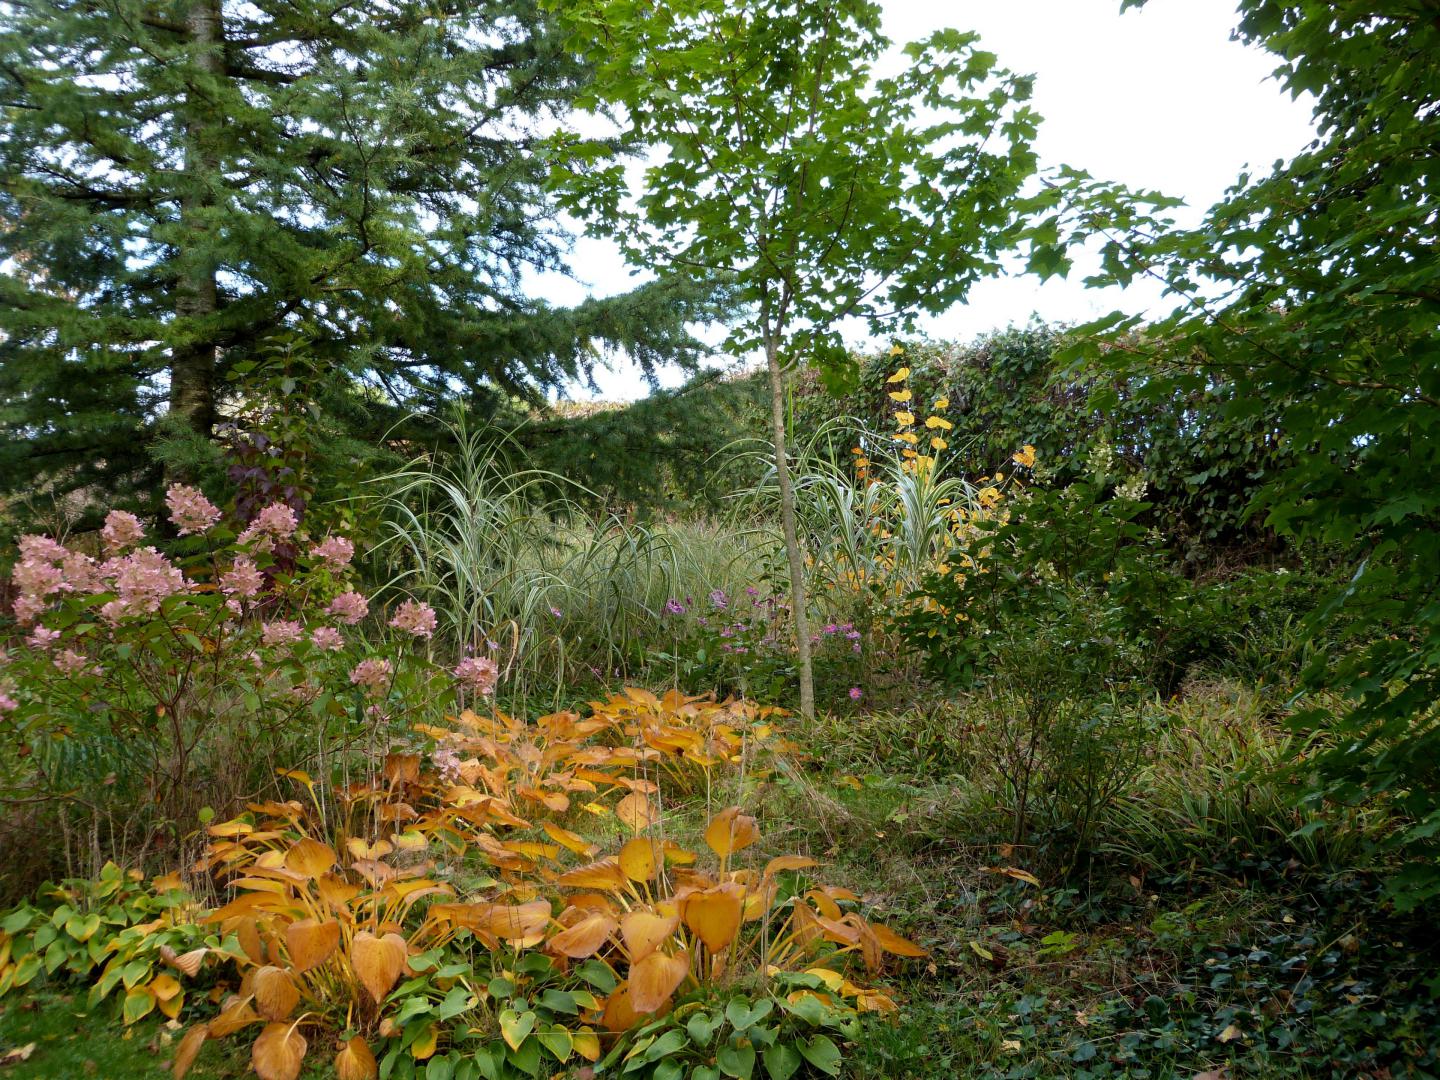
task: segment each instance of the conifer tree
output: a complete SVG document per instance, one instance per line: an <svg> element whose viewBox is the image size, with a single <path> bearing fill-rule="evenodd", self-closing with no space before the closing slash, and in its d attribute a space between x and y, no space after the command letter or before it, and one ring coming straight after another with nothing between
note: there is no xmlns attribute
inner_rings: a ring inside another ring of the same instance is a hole
<svg viewBox="0 0 1440 1080"><path fill-rule="evenodd" d="M277 335L304 334L322 370L371 384L371 396L409 410L482 389L525 395L588 372L600 348L623 349L645 366L693 358L698 348L683 326L706 310L704 290L676 281L654 283L620 297L559 309L526 296L523 274L563 268L568 234L542 188L559 128L587 73L557 42L549 21L528 0L378 0L363 4L320 0L0 0L0 492L151 487L157 478L151 447L159 423L207 438L226 409L230 376Z"/></svg>

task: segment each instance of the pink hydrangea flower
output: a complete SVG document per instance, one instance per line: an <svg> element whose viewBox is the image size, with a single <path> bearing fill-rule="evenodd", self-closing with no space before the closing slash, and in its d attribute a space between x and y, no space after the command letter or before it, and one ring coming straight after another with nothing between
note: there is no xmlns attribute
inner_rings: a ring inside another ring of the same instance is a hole
<svg viewBox="0 0 1440 1080"><path fill-rule="evenodd" d="M222 513L197 488L173 483L167 490L166 501L172 523L176 525L180 536L203 533L219 521Z"/></svg>
<svg viewBox="0 0 1440 1080"><path fill-rule="evenodd" d="M465 689L481 695L489 695L493 693L499 678L499 668L495 661L487 657L466 657L453 670L453 674Z"/></svg>
<svg viewBox="0 0 1440 1080"><path fill-rule="evenodd" d="M298 621L282 620L276 620L263 625L261 633L261 641L263 645L268 646L291 644L301 640L304 634L304 627Z"/></svg>
<svg viewBox="0 0 1440 1080"><path fill-rule="evenodd" d="M19 553L22 560L31 560L53 564L62 561L69 552L65 547L49 537L35 534L28 534L21 537L18 542Z"/></svg>
<svg viewBox="0 0 1440 1080"><path fill-rule="evenodd" d="M0 690L0 713L7 713L16 710L19 706L18 702L6 692Z"/></svg>
<svg viewBox="0 0 1440 1080"><path fill-rule="evenodd" d="M365 597L361 594L352 590L335 597L327 608L327 612L347 625L355 625L365 618L368 613L368 603Z"/></svg>
<svg viewBox="0 0 1440 1080"><path fill-rule="evenodd" d="M61 632L37 625L26 640L26 644L33 649L48 651L53 644L61 637Z"/></svg>
<svg viewBox="0 0 1440 1080"><path fill-rule="evenodd" d="M243 557L235 559L230 569L221 576L221 590L231 597L249 598L258 594L264 583L264 577L252 560Z"/></svg>
<svg viewBox="0 0 1440 1080"><path fill-rule="evenodd" d="M101 579L100 564L92 557L80 552L66 552L61 564L66 586L70 591L86 593L99 591L105 586Z"/></svg>
<svg viewBox="0 0 1440 1080"><path fill-rule="evenodd" d="M437 623L437 618L434 609L423 602L408 600L400 604L389 625L417 637L427 638L433 635Z"/></svg>
<svg viewBox="0 0 1440 1080"><path fill-rule="evenodd" d="M37 619L45 609L45 602L33 596L16 596L13 608L15 619L21 626L28 626Z"/></svg>
<svg viewBox="0 0 1440 1080"><path fill-rule="evenodd" d="M340 632L333 627L321 626L311 631L311 640L315 647L323 651L340 651L344 645L344 639Z"/></svg>
<svg viewBox="0 0 1440 1080"><path fill-rule="evenodd" d="M71 649L64 649L54 659L53 664L56 669L67 676L73 676L83 673L98 675L102 674L102 670L97 666L90 666L87 657Z"/></svg>
<svg viewBox="0 0 1440 1080"><path fill-rule="evenodd" d="M383 691L393 672L392 666L388 660L371 658L360 662L350 673L350 680L352 684L363 688L372 695Z"/></svg>
<svg viewBox="0 0 1440 1080"><path fill-rule="evenodd" d="M456 784L462 779L460 770L461 762L457 751L451 747L439 747L432 753L432 761L441 780L447 783Z"/></svg>
<svg viewBox="0 0 1440 1080"><path fill-rule="evenodd" d="M64 575L61 568L48 561L43 561L33 558L26 558L17 563L12 572L12 581L20 595L40 599L65 589Z"/></svg>
<svg viewBox="0 0 1440 1080"><path fill-rule="evenodd" d="M248 543L260 537L282 540L292 537L298 527L298 519L293 509L285 503L272 503L260 511L238 538L239 543Z"/></svg>
<svg viewBox="0 0 1440 1080"><path fill-rule="evenodd" d="M310 549L311 557L322 559L332 569L342 569L350 563L354 555L354 544L344 537L332 535Z"/></svg>
<svg viewBox="0 0 1440 1080"><path fill-rule="evenodd" d="M107 516L101 531L101 535L107 549L111 551L120 551L136 544L144 537L144 531L140 521L133 513L113 509Z"/></svg>
<svg viewBox="0 0 1440 1080"><path fill-rule="evenodd" d="M162 601L186 588L182 572L152 547L147 547L122 558L109 560L103 569L107 576L113 575L117 599L102 606L101 614L113 623L124 615L157 612Z"/></svg>

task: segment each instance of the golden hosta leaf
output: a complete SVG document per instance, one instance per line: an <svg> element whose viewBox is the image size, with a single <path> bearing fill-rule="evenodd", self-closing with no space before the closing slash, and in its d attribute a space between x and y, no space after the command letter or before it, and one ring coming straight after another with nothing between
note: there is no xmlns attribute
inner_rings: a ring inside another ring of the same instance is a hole
<svg viewBox="0 0 1440 1080"><path fill-rule="evenodd" d="M517 1051L534 1029L537 1021L537 1016L532 1010L519 1013L512 1009L504 1009L499 1013L498 1020L504 1041L512 1050Z"/></svg>
<svg viewBox="0 0 1440 1080"><path fill-rule="evenodd" d="M385 756L383 767L383 775L388 784L393 785L405 783L414 784L419 783L419 754L390 753Z"/></svg>
<svg viewBox="0 0 1440 1080"><path fill-rule="evenodd" d="M236 837L246 835L254 831L254 826L237 819L208 826L207 831L209 835L217 837Z"/></svg>
<svg viewBox="0 0 1440 1080"><path fill-rule="evenodd" d="M346 848L353 858L360 859L376 859L385 857L394 851L394 845L388 840L380 839L372 843L358 837L352 837L346 841Z"/></svg>
<svg viewBox="0 0 1440 1080"><path fill-rule="evenodd" d="M199 971L204 958L209 950L203 947L197 948L177 956L169 946L162 946L160 953L164 962L188 977L194 977Z"/></svg>
<svg viewBox="0 0 1440 1080"><path fill-rule="evenodd" d="M692 864L696 861L697 857L695 853L684 848L669 839L663 842L663 850L665 862L670 865L684 866Z"/></svg>
<svg viewBox="0 0 1440 1080"><path fill-rule="evenodd" d="M551 918L550 902L542 899L519 905L509 905L485 903L467 904L435 904L430 909L431 918L468 928L479 933L527 947L537 944L542 940Z"/></svg>
<svg viewBox="0 0 1440 1080"><path fill-rule="evenodd" d="M620 891L626 888L627 880L616 858L610 857L570 870L558 878L557 883L562 886L582 888L596 888L608 891Z"/></svg>
<svg viewBox="0 0 1440 1080"><path fill-rule="evenodd" d="M559 826L551 822L547 821L542 823L542 828L554 841L574 853L583 857L590 857L596 850L595 846L579 834Z"/></svg>
<svg viewBox="0 0 1440 1080"><path fill-rule="evenodd" d="M247 999L236 999L221 1012L209 1025L211 1035L216 1038L222 1038L253 1023L260 1021L262 1017L256 1012Z"/></svg>
<svg viewBox="0 0 1440 1080"><path fill-rule="evenodd" d="M406 961L408 951L403 938L394 933L378 938L368 931L359 931L350 944L350 963L353 971L377 1004L382 1002L399 977Z"/></svg>
<svg viewBox="0 0 1440 1080"><path fill-rule="evenodd" d="M260 1080L297 1080L309 1044L295 1026L282 1023L270 1023L262 1032L252 1047L252 1066Z"/></svg>
<svg viewBox="0 0 1440 1080"><path fill-rule="evenodd" d="M636 837L625 844L618 853L618 860L621 870L631 881L647 881L653 879L660 863L657 853L657 843L647 838Z"/></svg>
<svg viewBox="0 0 1440 1080"><path fill-rule="evenodd" d="M339 1052L335 1060L335 1068L338 1080L375 1080L378 1074L378 1065L368 1045L362 1037L356 1036L351 1038Z"/></svg>
<svg viewBox="0 0 1440 1080"><path fill-rule="evenodd" d="M316 889L322 901L333 910L337 912L348 910L350 902L361 893L360 886L346 882L330 874L326 874L315 880Z"/></svg>
<svg viewBox="0 0 1440 1080"><path fill-rule="evenodd" d="M621 921L621 932L630 961L632 965L655 951L677 929L679 919L673 915L667 917L644 911L634 911L625 915Z"/></svg>
<svg viewBox="0 0 1440 1080"><path fill-rule="evenodd" d="M322 923L312 919L307 919L291 923L285 930L286 943L293 969L298 973L309 970L324 962L340 946L341 928L339 922L333 919Z"/></svg>
<svg viewBox="0 0 1440 1080"><path fill-rule="evenodd" d="M551 950L572 959L581 959L591 956L600 949L617 928L616 921L607 914L597 913L589 916L552 938L549 944Z"/></svg>
<svg viewBox="0 0 1440 1080"><path fill-rule="evenodd" d="M742 813L739 807L731 807L719 813L711 820L704 833L706 844L722 859L757 842L761 838L755 818Z"/></svg>
<svg viewBox="0 0 1440 1080"><path fill-rule="evenodd" d="M267 1019L278 1021L288 1018L299 1003L299 994L289 973L281 968L267 965L255 971L251 987L258 1010Z"/></svg>
<svg viewBox="0 0 1440 1080"><path fill-rule="evenodd" d="M587 1061L593 1062L599 1059L601 1051L599 1036L588 1026L584 1026L571 1033L573 1050Z"/></svg>
<svg viewBox="0 0 1440 1080"><path fill-rule="evenodd" d="M638 833L654 824L658 819L658 813L650 799L639 791L633 791L616 805L614 812L619 820L633 832Z"/></svg>
<svg viewBox="0 0 1440 1080"><path fill-rule="evenodd" d="M427 1060L434 1055L438 1047L439 1031L439 1025L432 1022L423 1030L421 1034L410 1046L410 1051L413 1058L419 1061Z"/></svg>
<svg viewBox="0 0 1440 1080"><path fill-rule="evenodd" d="M894 955L909 957L923 957L928 955L927 951L911 941L895 933L887 927L873 923L868 926L882 949Z"/></svg>
<svg viewBox="0 0 1440 1080"><path fill-rule="evenodd" d="M337 860L334 850L324 843L307 837L300 840L286 853L285 862L286 868L309 879L316 878L326 873L336 864Z"/></svg>
<svg viewBox="0 0 1440 1080"><path fill-rule="evenodd" d="M744 892L743 887L734 882L726 882L713 888L689 894L682 902L682 911L686 925L700 938L711 953L722 951L734 940L742 921Z"/></svg>
<svg viewBox="0 0 1440 1080"><path fill-rule="evenodd" d="M199 1024L191 1027L182 1038L177 1047L175 1057L171 1065L172 1080L182 1080L193 1064L209 1033L209 1025Z"/></svg>
<svg viewBox="0 0 1440 1080"><path fill-rule="evenodd" d="M765 874L770 875L784 871L808 868L817 865L817 861L810 857L795 855L784 855L771 859L766 865Z"/></svg>
<svg viewBox="0 0 1440 1080"><path fill-rule="evenodd" d="M689 971L689 955L683 952L672 957L660 952L653 952L629 969L629 989L631 1005L637 1013L645 1014L652 1013L666 1003L677 987L682 983Z"/></svg>
<svg viewBox="0 0 1440 1080"><path fill-rule="evenodd" d="M150 989L158 1001L163 1003L170 1000L181 993L181 985L174 977L167 974L159 974L149 984Z"/></svg>

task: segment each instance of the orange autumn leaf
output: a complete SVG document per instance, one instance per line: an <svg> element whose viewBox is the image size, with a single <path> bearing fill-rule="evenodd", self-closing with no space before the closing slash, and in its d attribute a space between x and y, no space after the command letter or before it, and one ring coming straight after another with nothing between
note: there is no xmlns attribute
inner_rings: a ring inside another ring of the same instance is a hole
<svg viewBox="0 0 1440 1080"><path fill-rule="evenodd" d="M260 1080L297 1080L309 1044L295 1026L282 1023L272 1023L265 1028L252 1047L252 1066Z"/></svg>
<svg viewBox="0 0 1440 1080"><path fill-rule="evenodd" d="M723 859L733 853L751 845L761 838L755 819L742 813L739 807L731 807L717 814L705 829L704 838L708 846Z"/></svg>
<svg viewBox="0 0 1440 1080"><path fill-rule="evenodd" d="M684 979L689 972L689 956L683 952L672 957L656 951L631 967L629 981L630 1001L635 1011L642 1014L653 1013L668 1001L671 995Z"/></svg>
<svg viewBox="0 0 1440 1080"><path fill-rule="evenodd" d="M305 919L290 924L285 931L286 944L294 970L298 973L302 973L321 964L331 956L340 944L341 930L339 922L333 919L322 923L312 919Z"/></svg>
<svg viewBox="0 0 1440 1080"><path fill-rule="evenodd" d="M713 888L689 894L683 901L683 914L686 924L704 943L711 953L721 951L734 940L741 924L744 908L744 888L736 882L726 882Z"/></svg>
<svg viewBox="0 0 1440 1080"><path fill-rule="evenodd" d="M596 953L615 931L618 925L612 917L601 912L589 916L552 938L549 944L550 949L572 959L583 959Z"/></svg>
<svg viewBox="0 0 1440 1080"><path fill-rule="evenodd" d="M254 972L252 987L255 1003L262 1016L274 1022L288 1018L299 1002L299 994L289 973L281 968L268 965Z"/></svg>
<svg viewBox="0 0 1440 1080"><path fill-rule="evenodd" d="M335 1057L335 1068L338 1080L375 1080L378 1074L378 1065L371 1051L363 1038L356 1036L350 1039Z"/></svg>
<svg viewBox="0 0 1440 1080"><path fill-rule="evenodd" d="M634 911L625 915L620 924L621 932L630 961L632 965L655 951L676 930L679 921L676 916L663 916L645 911Z"/></svg>
<svg viewBox="0 0 1440 1080"><path fill-rule="evenodd" d="M407 951L404 941L397 934L388 934L379 939L368 931L359 931L350 944L350 963L353 971L377 1004L382 1002L399 977L406 961Z"/></svg>

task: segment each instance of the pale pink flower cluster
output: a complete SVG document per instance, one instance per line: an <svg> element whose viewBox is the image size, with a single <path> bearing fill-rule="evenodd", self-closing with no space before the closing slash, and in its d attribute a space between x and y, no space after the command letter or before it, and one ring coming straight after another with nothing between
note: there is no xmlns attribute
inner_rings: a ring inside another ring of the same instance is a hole
<svg viewBox="0 0 1440 1080"><path fill-rule="evenodd" d="M293 536L298 526L298 520L293 508L283 503L274 503L265 507L250 523L237 539L240 544L248 543L262 537L278 540L284 540Z"/></svg>
<svg viewBox="0 0 1440 1080"><path fill-rule="evenodd" d="M220 585L223 592L232 597L249 598L258 594L264 582L264 577L252 560L243 557L236 559L229 570L222 574Z"/></svg>
<svg viewBox="0 0 1440 1080"><path fill-rule="evenodd" d="M33 649L48 651L53 644L61 637L61 632L37 625L26 640L26 644Z"/></svg>
<svg viewBox="0 0 1440 1080"><path fill-rule="evenodd" d="M103 568L87 555L71 551L48 537L29 535L21 538L18 545L20 558L12 572L12 580L19 595L14 605L15 618L23 625L30 625L49 605L51 596L58 593L98 591L105 587Z"/></svg>
<svg viewBox="0 0 1440 1080"><path fill-rule="evenodd" d="M342 569L350 563L354 555L354 544L344 537L332 535L310 549L311 557L322 559L332 569Z"/></svg>
<svg viewBox="0 0 1440 1080"><path fill-rule="evenodd" d="M272 646L292 644L301 640L304 634L304 627L298 621L284 620L276 620L263 625L261 632L261 645Z"/></svg>
<svg viewBox="0 0 1440 1080"><path fill-rule="evenodd" d="M101 569L106 578L113 576L117 598L103 605L100 610L102 617L113 623L125 616L145 613L152 614L158 610L162 601L184 589L186 585L182 572L151 546L120 558L110 559Z"/></svg>
<svg viewBox="0 0 1440 1080"><path fill-rule="evenodd" d="M221 511L215 506L197 488L173 483L166 491L166 501L172 523L176 525L180 536L203 533L217 523L221 516Z"/></svg>
<svg viewBox="0 0 1440 1080"><path fill-rule="evenodd" d="M314 629L311 633L312 644L317 648L323 651L340 651L344 646L344 639L340 632L332 627L322 626Z"/></svg>
<svg viewBox="0 0 1440 1080"><path fill-rule="evenodd" d="M144 536L143 526L135 514L113 509L107 516L101 531L102 538L108 551L115 552L121 551L138 543Z"/></svg>
<svg viewBox="0 0 1440 1080"><path fill-rule="evenodd" d="M72 676L84 673L98 676L104 673L98 665L90 665L87 657L71 649L63 649L54 659L53 664L63 675Z"/></svg>
<svg viewBox="0 0 1440 1080"><path fill-rule="evenodd" d="M350 680L353 685L361 686L372 695L383 691L392 674L393 668L388 660L371 658L360 662L350 673Z"/></svg>
<svg viewBox="0 0 1440 1080"><path fill-rule="evenodd" d="M453 674L465 689L481 695L489 695L494 692L499 676L499 668L496 662L487 657L466 657L453 670Z"/></svg>
<svg viewBox="0 0 1440 1080"><path fill-rule="evenodd" d="M0 713L6 713L14 711L19 707L19 703L8 693L4 691L0 691Z"/></svg>
<svg viewBox="0 0 1440 1080"><path fill-rule="evenodd" d="M429 638L433 634L437 624L436 612L427 604L413 600L408 600L401 603L389 624L392 627L411 634L416 637Z"/></svg>
<svg viewBox="0 0 1440 1080"><path fill-rule="evenodd" d="M436 769L440 779L445 783L458 784L462 779L460 770L461 762L458 752L452 747L443 746L436 749L432 754L432 762Z"/></svg>
<svg viewBox="0 0 1440 1080"><path fill-rule="evenodd" d="M328 613L347 625L355 625L365 618L368 613L368 603L365 597L361 594L352 590L342 594L334 598L327 609Z"/></svg>

